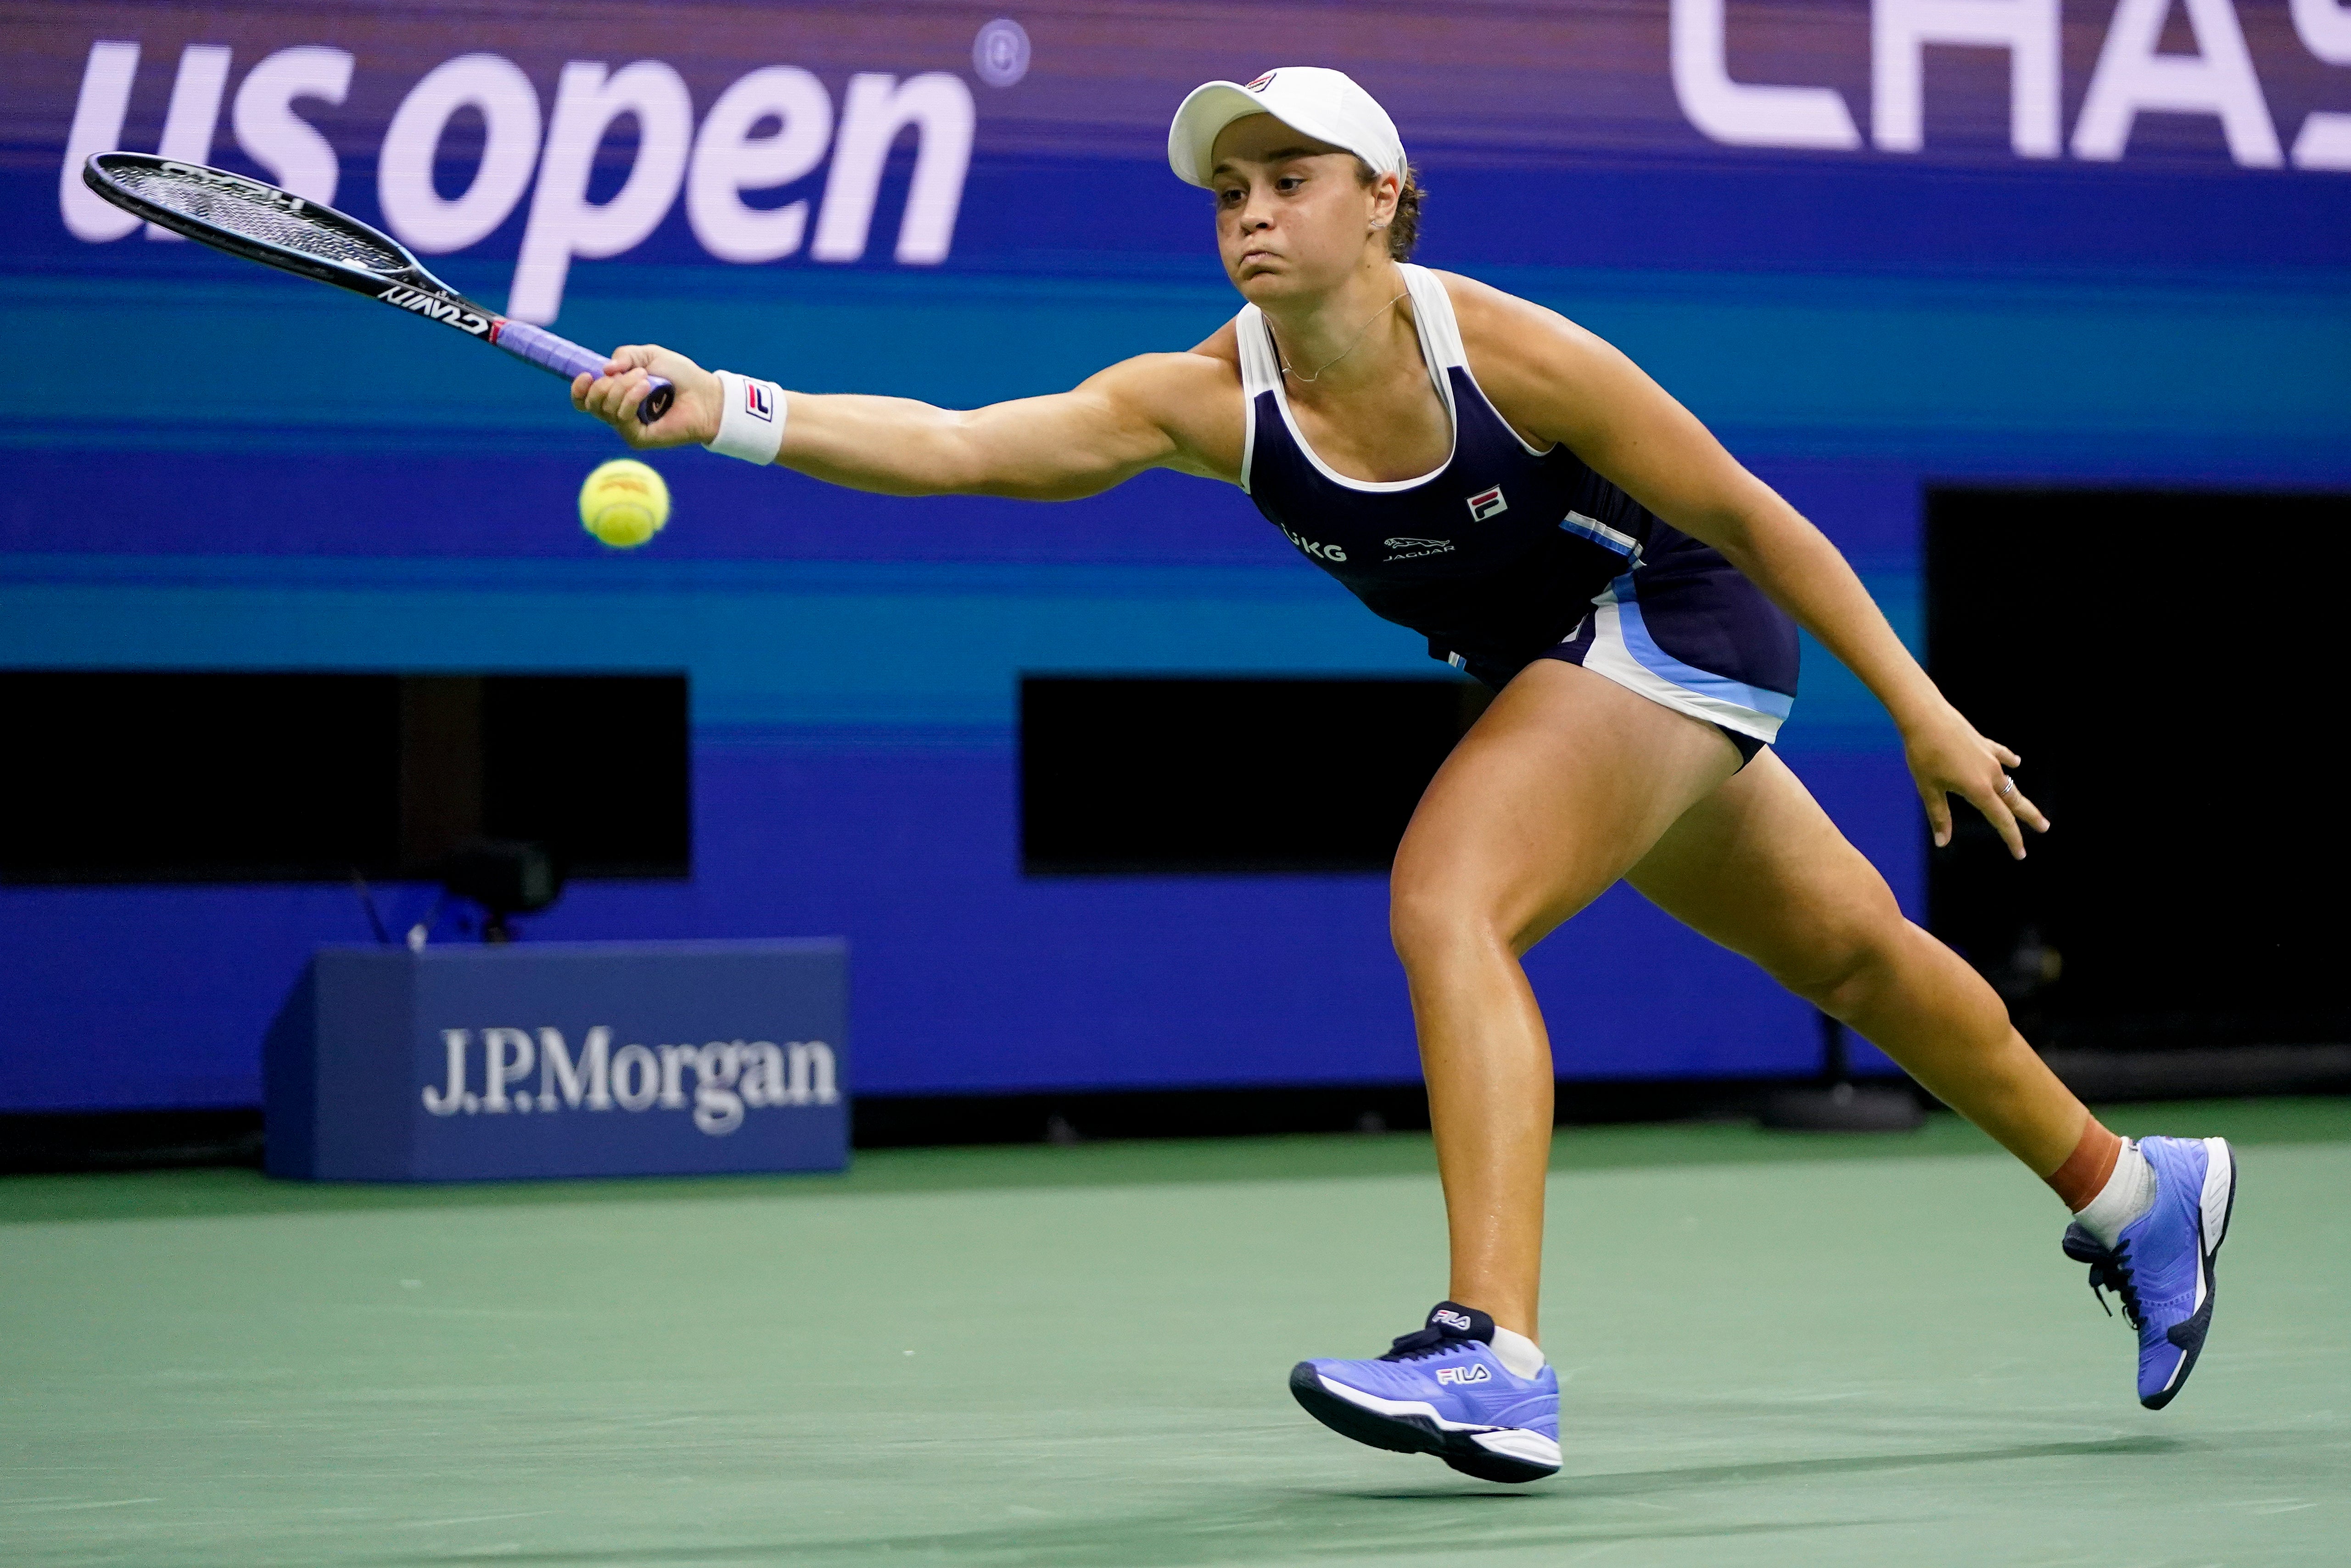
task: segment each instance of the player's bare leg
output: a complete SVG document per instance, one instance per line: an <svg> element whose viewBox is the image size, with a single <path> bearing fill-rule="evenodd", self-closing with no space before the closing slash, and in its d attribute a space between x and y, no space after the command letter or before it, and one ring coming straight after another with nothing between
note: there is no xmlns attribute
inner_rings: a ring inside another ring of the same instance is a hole
<svg viewBox="0 0 2351 1568"><path fill-rule="evenodd" d="M1692 804L1714 792L1738 767L1738 752L1719 732L1573 664L1538 659L1505 688L1433 779L1399 848L1392 876L1392 930L1410 986L1448 1217L1452 1301L1484 1310L1501 1327L1536 1337L1544 1186L1552 1127L1553 1062L1544 1024L1519 960L1523 952L1624 875Z"/></svg>
<svg viewBox="0 0 2351 1568"><path fill-rule="evenodd" d="M2138 1338L2137 1396L2145 1406L2160 1409L2177 1396L2198 1360L2212 1318L2216 1256L2233 1216L2236 1158L2224 1139L2150 1137L2127 1145L2098 1123L2014 1030L1995 992L1956 955L1901 915L1881 877L1843 837L1783 763L1767 754L1677 821L1629 876L1637 888L1686 923L1758 962L1784 983L1885 1050L1938 1097L1994 1137L2054 1188L2074 1216L2064 1238L2064 1255L2090 1266L2092 1283L2115 1290Z"/></svg>
<svg viewBox="0 0 2351 1568"><path fill-rule="evenodd" d="M1768 751L1674 823L1628 875L1633 885L1678 920L1754 961L1787 987L1886 1051L1935 1095L1981 1128L2043 1177L2058 1169L2079 1144L2090 1113L2014 1030L1998 995L1963 959L1903 915L1882 876L1845 839L1783 762Z"/></svg>
<svg viewBox="0 0 2351 1568"><path fill-rule="evenodd" d="M1569 664L1538 659L1507 686L1433 779L1398 850L1392 878L1392 928L1411 987L1448 1217L1452 1260L1450 1297L1377 1360L1315 1359L1291 1369L1292 1396L1324 1426L1374 1448L1427 1454L1481 1479L1519 1482L1556 1474L1561 1462L1558 1379L1535 1342L1553 1071L1547 1035L1519 959L1542 935L1612 884L1690 803L1712 791L1737 766L1737 751L1718 731Z"/></svg>

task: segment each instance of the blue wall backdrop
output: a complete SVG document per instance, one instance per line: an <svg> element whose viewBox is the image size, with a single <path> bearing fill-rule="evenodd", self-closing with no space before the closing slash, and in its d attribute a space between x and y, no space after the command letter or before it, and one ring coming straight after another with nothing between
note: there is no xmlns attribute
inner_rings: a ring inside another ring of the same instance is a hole
<svg viewBox="0 0 2351 1568"><path fill-rule="evenodd" d="M0 505L0 665L26 668L688 671L694 708L695 875L689 883L585 883L528 928L531 937L847 936L861 1092L1401 1080L1416 1069L1377 876L1024 880L1018 866L1015 695L1021 672L1443 674L1411 634L1371 619L1226 489L1163 475L1071 506L873 499L691 453L662 455L677 516L654 547L614 557L578 531L571 497L612 444L547 379L379 308L119 224L67 177L86 152L119 144L243 167L395 228L459 287L593 344L649 340L805 389L883 391L958 406L1064 387L1118 356L1204 339L1236 306L1215 264L1205 200L1159 158L1166 115L1190 85L1295 62L1341 65L1388 101L1432 191L1422 258L1561 308L1625 348L1842 544L1915 646L1922 495L1941 479L2262 488L2351 486L2351 10L2335 1L1630 1L1614 5L661 5L580 3L541 6L10 5L0 47L0 321L17 365ZM255 1104L265 1024L313 945L364 937L350 894L330 886L40 888L0 887L0 1109ZM1803 1009L1619 889L1531 958L1568 1077L1801 1071L1817 1047ZM1782 753L1917 910L1923 836L1893 733L1855 683L1813 649ZM2032 538L1983 540L2032 571ZM2257 515L2214 527L2262 540Z"/></svg>

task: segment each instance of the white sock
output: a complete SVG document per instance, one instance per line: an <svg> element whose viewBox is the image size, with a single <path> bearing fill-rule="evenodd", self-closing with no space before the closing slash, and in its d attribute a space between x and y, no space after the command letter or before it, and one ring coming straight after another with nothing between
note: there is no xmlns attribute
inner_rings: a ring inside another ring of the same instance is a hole
<svg viewBox="0 0 2351 1568"><path fill-rule="evenodd" d="M2125 1140L2111 1175L2099 1194L2074 1216L2104 1247L2112 1248L2122 1230L2147 1212L2155 1199L2157 1182L2151 1166L2134 1140Z"/></svg>
<svg viewBox="0 0 2351 1568"><path fill-rule="evenodd" d="M1545 1364L1545 1355L1534 1342L1523 1335L1498 1325L1494 1330L1490 1348L1496 1358L1514 1375L1523 1379L1531 1379L1538 1375Z"/></svg>

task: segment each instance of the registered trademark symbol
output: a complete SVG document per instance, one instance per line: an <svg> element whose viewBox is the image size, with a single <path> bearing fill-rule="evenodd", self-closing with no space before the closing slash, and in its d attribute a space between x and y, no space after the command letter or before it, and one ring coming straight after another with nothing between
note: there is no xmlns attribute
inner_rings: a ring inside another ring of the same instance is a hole
<svg viewBox="0 0 2351 1568"><path fill-rule="evenodd" d="M1009 88L1024 78L1031 60L1031 44L1028 34L1018 21L1001 17L984 24L974 39L972 57L976 72L984 82L998 88Z"/></svg>

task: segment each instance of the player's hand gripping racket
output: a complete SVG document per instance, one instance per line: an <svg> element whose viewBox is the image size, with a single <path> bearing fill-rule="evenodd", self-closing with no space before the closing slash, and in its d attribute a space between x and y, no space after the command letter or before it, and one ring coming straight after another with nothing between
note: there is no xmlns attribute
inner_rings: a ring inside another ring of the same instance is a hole
<svg viewBox="0 0 2351 1568"><path fill-rule="evenodd" d="M216 168L124 151L91 155L83 170L84 183L108 202L189 238L241 257L341 287L484 340L568 381L581 372L601 377L609 360L538 327L502 318L450 289L393 238L340 212L266 183ZM674 387L656 376L637 408L639 421L652 424L672 405Z"/></svg>

